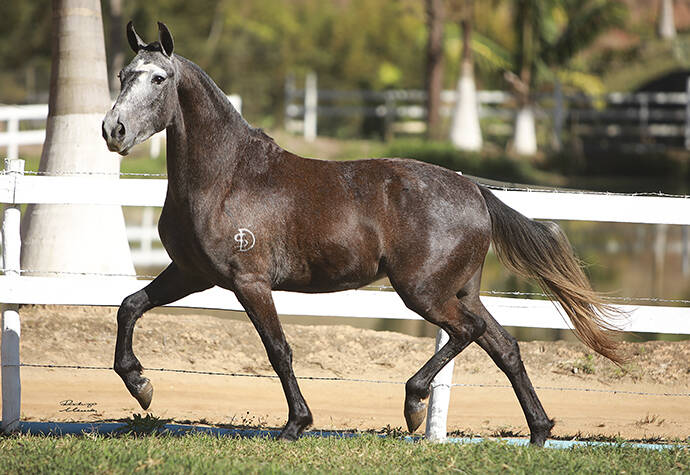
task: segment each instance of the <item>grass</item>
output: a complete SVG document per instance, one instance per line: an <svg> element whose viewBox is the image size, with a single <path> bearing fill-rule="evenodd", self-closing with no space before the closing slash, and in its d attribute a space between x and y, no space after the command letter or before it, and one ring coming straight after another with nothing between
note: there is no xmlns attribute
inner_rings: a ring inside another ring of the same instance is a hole
<svg viewBox="0 0 690 475"><path fill-rule="evenodd" d="M690 452L686 449L652 450L617 447L585 447L563 450L518 447L496 442L464 445L413 443L390 437L382 438L370 435L346 439L330 438L303 438L294 443L254 438L231 438L197 434L184 436L136 436L131 434L117 437L87 435L79 436L52 437L23 435L0 438L0 465L3 473L134 473L139 472L168 473L395 473L507 473L680 473L690 471Z"/></svg>

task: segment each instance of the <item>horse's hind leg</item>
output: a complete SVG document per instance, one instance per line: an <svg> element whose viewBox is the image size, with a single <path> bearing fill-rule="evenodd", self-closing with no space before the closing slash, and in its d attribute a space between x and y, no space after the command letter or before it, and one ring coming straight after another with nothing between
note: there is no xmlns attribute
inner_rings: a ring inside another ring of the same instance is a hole
<svg viewBox="0 0 690 475"><path fill-rule="evenodd" d="M487 310L483 309L479 312L487 323L486 332L476 341L479 344L506 375L510 381L525 415L530 431L530 443L542 446L548 437L554 424L553 420L549 419L542 406L527 374L521 359L518 343L515 338L511 335L491 316Z"/></svg>
<svg viewBox="0 0 690 475"><path fill-rule="evenodd" d="M480 272L468 285L464 290L465 294L461 299L466 305L483 318L486 323L486 330L476 341L487 353L501 370L505 373L512 385L526 418L531 434L531 443L542 446L549 435L554 423L546 414L530 381L521 359L519 347L516 339L505 330L492 316L480 301L479 296L479 289L481 274Z"/></svg>
<svg viewBox="0 0 690 475"><path fill-rule="evenodd" d="M429 395L431 382L436 375L443 367L483 333L485 328L484 320L466 307L454 296L441 306L423 312L413 309L429 321L436 324L445 330L449 336L449 341L436 353L425 364L406 384L406 395L404 409L404 413L409 432L413 432L420 426L426 416L426 405L424 401Z"/></svg>
<svg viewBox="0 0 690 475"><path fill-rule="evenodd" d="M127 388L136 399L144 410L148 408L152 399L153 388L149 380L141 375L142 371L142 366L134 354L132 347L132 341L135 324L139 317L145 312L155 307L171 303L188 295L211 287L211 285L197 281L184 274L172 263L155 279L141 290L125 298L118 310L117 319L118 326L114 365L114 369L123 380Z"/></svg>

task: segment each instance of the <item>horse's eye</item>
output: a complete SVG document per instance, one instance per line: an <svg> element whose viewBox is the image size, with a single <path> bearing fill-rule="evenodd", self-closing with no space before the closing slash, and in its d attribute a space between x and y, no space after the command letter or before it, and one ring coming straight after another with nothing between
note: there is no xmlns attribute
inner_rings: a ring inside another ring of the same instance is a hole
<svg viewBox="0 0 690 475"><path fill-rule="evenodd" d="M152 82L157 85L161 84L166 78L164 76L158 75L154 75L152 79Z"/></svg>

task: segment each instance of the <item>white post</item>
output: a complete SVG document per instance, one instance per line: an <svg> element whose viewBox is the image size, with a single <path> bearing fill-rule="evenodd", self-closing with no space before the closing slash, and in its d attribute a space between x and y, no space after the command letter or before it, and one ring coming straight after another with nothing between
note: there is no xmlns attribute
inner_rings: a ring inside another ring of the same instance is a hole
<svg viewBox="0 0 690 475"><path fill-rule="evenodd" d="M305 85L304 121L304 139L310 142L316 138L317 132L317 112L318 102L317 81L317 77L315 73L312 72L307 74Z"/></svg>
<svg viewBox="0 0 690 475"><path fill-rule="evenodd" d="M436 376L432 381L427 416L427 423L425 435L427 440L441 442L445 440L447 436L447 418L450 399L450 394L454 364L454 360L451 360ZM435 351L438 352L449 340L447 333L440 329L437 334Z"/></svg>
<svg viewBox="0 0 690 475"><path fill-rule="evenodd" d="M7 124L8 141L9 140L7 151L8 158L13 160L18 158L19 134L19 118L17 116L9 118Z"/></svg>
<svg viewBox="0 0 690 475"><path fill-rule="evenodd" d="M161 142L163 134L165 134L165 130L155 134L150 138L150 145L149 150L150 158L154 159L159 157L161 152Z"/></svg>
<svg viewBox="0 0 690 475"><path fill-rule="evenodd" d="M2 338L0 356L2 387L2 421L0 428L6 433L16 430L19 424L21 399L20 362L19 350L20 346L20 322L17 304L5 304L2 308ZM18 205L8 205L5 210L2 228L3 260L5 268L5 275L18 277L20 273L20 252L21 248L20 225L20 209ZM12 175L22 175L24 171L24 160L15 160L5 159L5 170Z"/></svg>
<svg viewBox="0 0 690 475"><path fill-rule="evenodd" d="M515 152L520 155L531 156L537 154L536 126L535 121L534 110L531 105L524 105L517 113L515 124L514 139L513 147Z"/></svg>
<svg viewBox="0 0 690 475"><path fill-rule="evenodd" d="M480 151L482 148L482 138L479 119L479 107L478 103L475 83L473 74L463 66L463 71L458 81L456 89L456 101L453 108L451 125L450 138L452 143L461 150L472 151Z"/></svg>

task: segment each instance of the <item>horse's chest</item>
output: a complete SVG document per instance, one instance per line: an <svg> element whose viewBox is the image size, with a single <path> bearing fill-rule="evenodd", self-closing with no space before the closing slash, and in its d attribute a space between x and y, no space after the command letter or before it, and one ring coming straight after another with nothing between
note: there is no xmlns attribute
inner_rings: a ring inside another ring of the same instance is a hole
<svg viewBox="0 0 690 475"><path fill-rule="evenodd" d="M214 212L212 207L180 207L166 202L159 221L159 232L162 244L171 258L179 267L195 273L217 278L219 282L226 281L232 272L233 256L237 254L252 256L252 249L256 243L256 238L251 229L246 229L229 222L222 212Z"/></svg>
<svg viewBox="0 0 690 475"><path fill-rule="evenodd" d="M199 231L199 225L194 221L192 213L182 211L177 208L166 203L162 211L158 227L161 242L172 260L180 267L196 271L202 271L208 266L203 233Z"/></svg>

